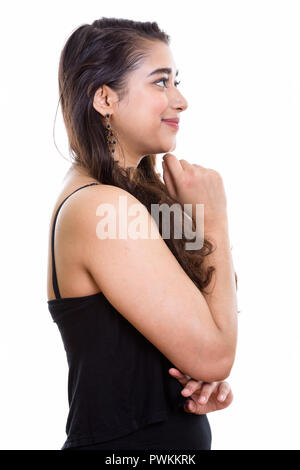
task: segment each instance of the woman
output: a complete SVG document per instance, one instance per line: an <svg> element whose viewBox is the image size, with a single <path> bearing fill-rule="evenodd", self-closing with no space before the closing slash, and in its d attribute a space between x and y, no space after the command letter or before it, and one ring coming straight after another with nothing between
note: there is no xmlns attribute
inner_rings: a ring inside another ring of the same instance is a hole
<svg viewBox="0 0 300 470"><path fill-rule="evenodd" d="M232 266L221 251L212 256L213 244L205 238L201 250L185 250L186 237L176 238L171 224L171 236L162 238L160 220L156 225L150 213L153 204L178 204L191 203L194 210L200 194L206 205L205 225L215 234L221 250L226 236L226 217L225 196L218 173L177 159L168 153L164 169L164 184L155 169L156 155L174 149L178 126L167 120L177 118L187 107L187 102L177 88L175 64L169 47L169 37L154 23L108 18L102 18L78 28L70 35L62 51L59 66L59 88L63 115L73 160L54 208L50 226L47 293L49 310L61 333L69 365L68 388L69 412L66 427L67 439L61 450L132 449L211 449L211 432L206 413L227 407L233 399L229 384L222 380L229 375L234 360L236 337ZM156 237L135 238L112 235L115 227L119 233L125 200L129 215L128 224L132 222L133 209L137 209ZM214 288L224 301L221 312L203 289L210 284L215 267L206 265L206 260L214 260L221 276ZM101 220L106 210L109 235L105 237ZM201 391L208 396L204 405L197 402ZM183 172L189 179L189 185L181 184ZM182 389L182 385L192 390L187 395ZM222 258L222 265L218 263L218 253ZM191 221L196 228L197 216ZM223 392L225 400L216 397ZM186 396L194 407L188 405Z"/></svg>

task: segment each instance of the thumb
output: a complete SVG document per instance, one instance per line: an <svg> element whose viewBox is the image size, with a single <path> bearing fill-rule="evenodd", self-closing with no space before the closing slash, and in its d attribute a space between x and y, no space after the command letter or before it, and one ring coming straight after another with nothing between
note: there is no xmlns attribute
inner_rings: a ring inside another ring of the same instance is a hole
<svg viewBox="0 0 300 470"><path fill-rule="evenodd" d="M188 413L192 413L193 409L193 400L189 399L186 399L185 403L184 404L184 411Z"/></svg>
<svg viewBox="0 0 300 470"><path fill-rule="evenodd" d="M162 162L163 174L163 179L165 183L167 190L172 198L176 199L176 194L174 184L171 177L169 170L165 161Z"/></svg>
<svg viewBox="0 0 300 470"><path fill-rule="evenodd" d="M166 159L164 158L169 155L171 155L175 156L171 153L167 152L168 153L164 154L163 158L165 162Z"/></svg>

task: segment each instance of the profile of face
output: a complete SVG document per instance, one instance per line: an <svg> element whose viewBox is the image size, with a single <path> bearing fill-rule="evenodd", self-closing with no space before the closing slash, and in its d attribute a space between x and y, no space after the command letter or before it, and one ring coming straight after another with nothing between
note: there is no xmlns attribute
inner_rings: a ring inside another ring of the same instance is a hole
<svg viewBox="0 0 300 470"><path fill-rule="evenodd" d="M178 129L165 123L164 119L180 118L180 113L187 108L188 103L177 87L178 83L176 75L177 71L170 47L161 41L156 41L151 44L148 56L139 67L128 75L127 82L128 92L120 102L116 93L109 87L104 85L95 92L93 107L104 117L109 112L111 127L122 147L125 159L125 166L137 166L143 155L172 152L176 146L176 136ZM115 160L122 160L118 143L115 147Z"/></svg>

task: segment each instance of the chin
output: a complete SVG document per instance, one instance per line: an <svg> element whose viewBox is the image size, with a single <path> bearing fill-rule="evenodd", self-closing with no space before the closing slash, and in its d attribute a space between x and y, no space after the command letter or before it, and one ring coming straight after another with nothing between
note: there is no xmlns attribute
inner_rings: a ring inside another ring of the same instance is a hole
<svg viewBox="0 0 300 470"><path fill-rule="evenodd" d="M176 148L176 141L172 141L171 143L169 142L162 146L162 150L158 153L165 153L174 151Z"/></svg>
<svg viewBox="0 0 300 470"><path fill-rule="evenodd" d="M176 141L170 142L171 141L163 143L162 142L152 151L150 152L145 153L147 154L162 154L174 151L176 148Z"/></svg>
<svg viewBox="0 0 300 470"><path fill-rule="evenodd" d="M176 142L173 143L167 147L164 151L165 153L167 152L171 152L175 150L176 148Z"/></svg>

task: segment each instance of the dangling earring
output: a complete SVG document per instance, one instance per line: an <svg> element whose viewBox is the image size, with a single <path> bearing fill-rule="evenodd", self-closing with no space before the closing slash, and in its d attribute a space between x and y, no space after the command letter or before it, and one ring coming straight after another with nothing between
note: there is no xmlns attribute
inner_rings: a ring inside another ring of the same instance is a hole
<svg viewBox="0 0 300 470"><path fill-rule="evenodd" d="M112 146L116 144L116 141L114 137L113 133L111 129L111 126L109 122L110 114L106 114L105 116L106 120L106 137L108 146L110 150L110 154L112 158L115 151L115 150ZM112 140L110 140L110 137L112 137Z"/></svg>

